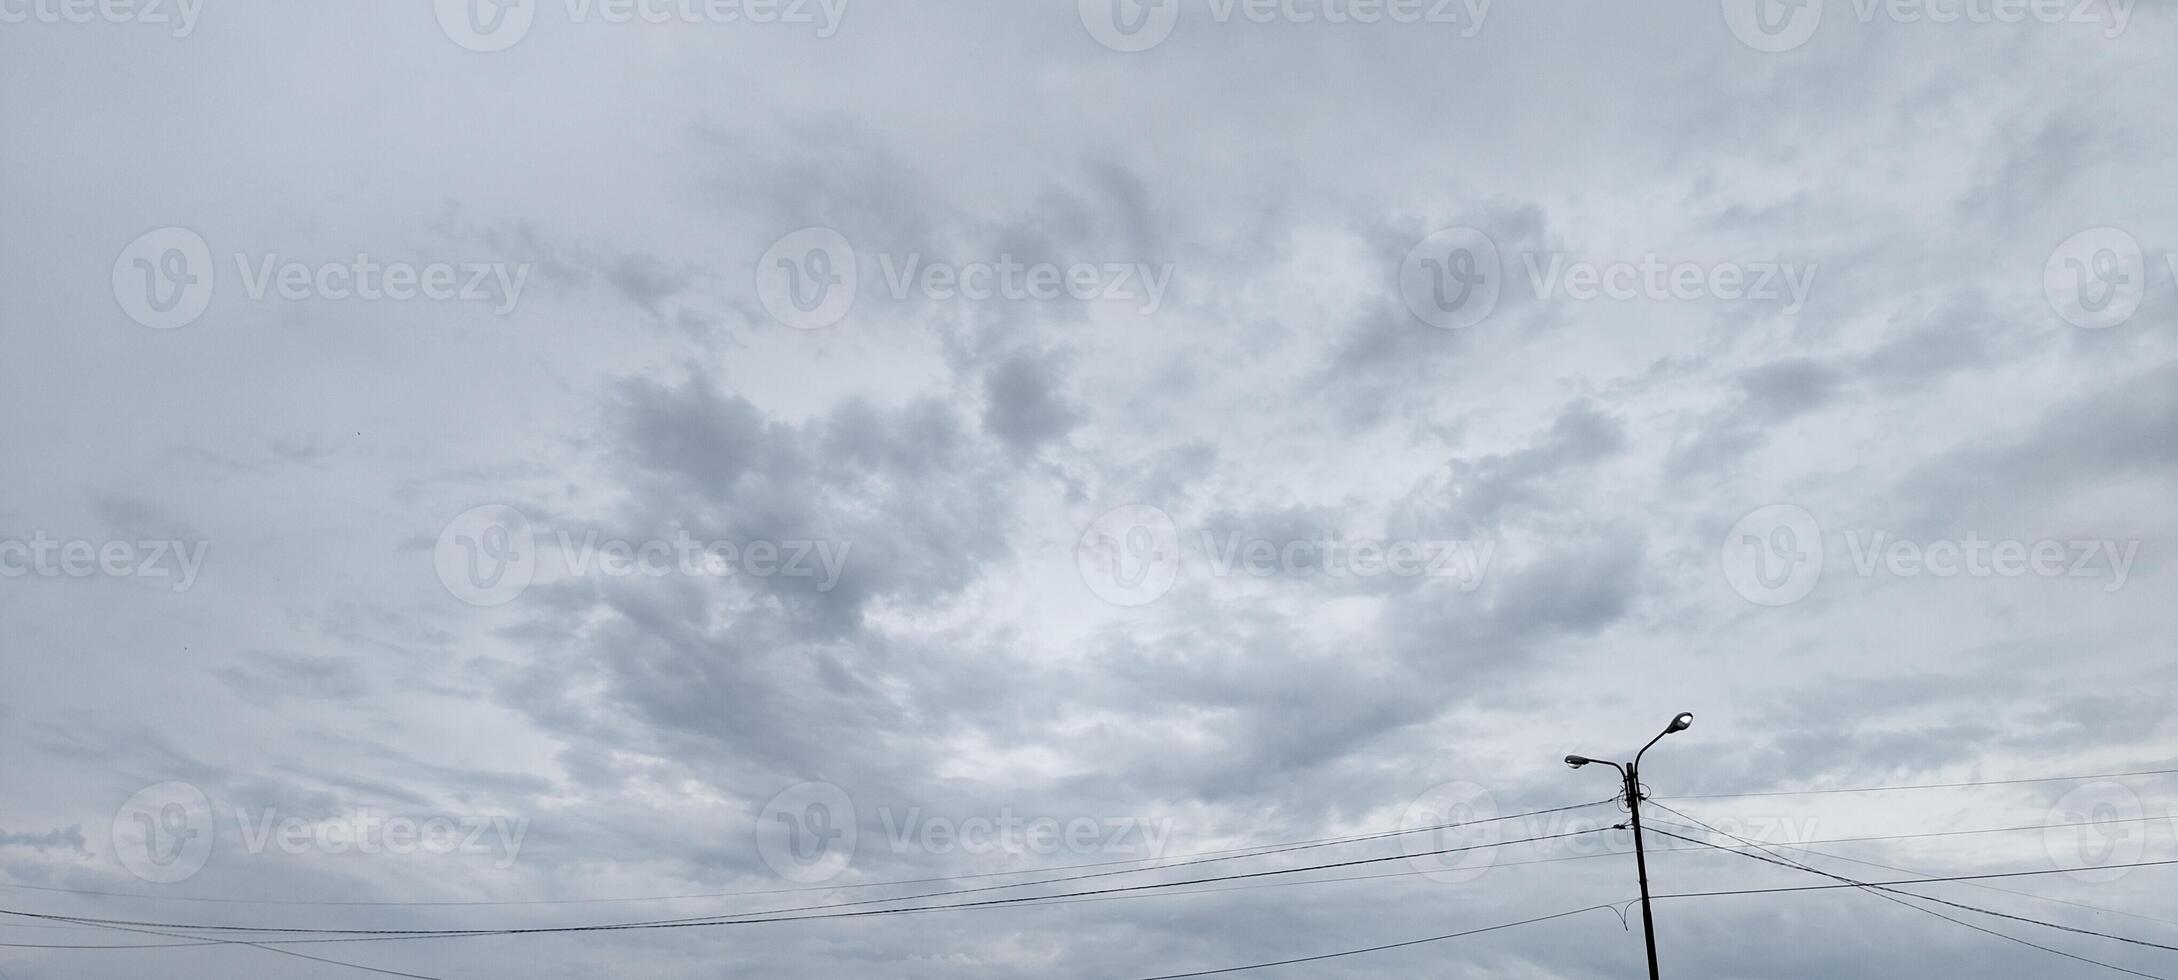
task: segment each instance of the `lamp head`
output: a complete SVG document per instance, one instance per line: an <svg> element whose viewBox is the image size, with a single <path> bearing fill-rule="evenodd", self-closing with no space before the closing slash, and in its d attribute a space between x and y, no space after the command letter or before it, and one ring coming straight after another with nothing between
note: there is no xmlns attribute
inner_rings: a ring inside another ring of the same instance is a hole
<svg viewBox="0 0 2178 980"><path fill-rule="evenodd" d="M1585 757L1577 755L1569 755L1565 757L1564 761L1570 768L1577 769L1589 764L1593 761Z"/></svg>
<svg viewBox="0 0 2178 980"><path fill-rule="evenodd" d="M1683 712L1674 717L1665 734L1673 733L1686 730L1691 726L1694 717L1691 712Z"/></svg>

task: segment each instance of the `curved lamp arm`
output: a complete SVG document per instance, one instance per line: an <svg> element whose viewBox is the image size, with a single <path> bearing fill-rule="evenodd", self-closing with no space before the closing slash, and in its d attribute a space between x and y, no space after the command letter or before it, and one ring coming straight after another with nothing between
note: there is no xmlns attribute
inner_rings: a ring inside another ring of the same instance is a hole
<svg viewBox="0 0 2178 980"><path fill-rule="evenodd" d="M1693 721L1693 714L1689 712L1682 712L1674 717L1664 730L1655 737L1637 753L1632 767L1634 771L1638 771L1638 766L1642 755L1664 737L1670 734L1685 730L1690 727Z"/></svg>

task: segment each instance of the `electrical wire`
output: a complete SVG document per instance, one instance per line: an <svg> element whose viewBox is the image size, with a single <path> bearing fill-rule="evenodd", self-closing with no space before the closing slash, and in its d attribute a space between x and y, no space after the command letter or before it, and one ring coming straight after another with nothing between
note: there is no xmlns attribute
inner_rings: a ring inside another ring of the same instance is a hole
<svg viewBox="0 0 2178 980"><path fill-rule="evenodd" d="M1150 977L1141 980L1173 980L1234 973L1359 955L1437 942L1544 922L1589 912L1614 908L1609 905L1598 905L1564 912L1433 937L1317 955L1232 967Z"/></svg>
<svg viewBox="0 0 2178 980"><path fill-rule="evenodd" d="M485 930L369 930L285 927L267 928L124 920L60 915L0 909L0 914L39 920L177 930L184 933L207 932L358 937L362 939L405 939L552 934L775 923L862 917L914 912L987 907L1065 898L1135 892L1217 882L1243 880L1465 852L1600 833L1607 828L1599 828L1453 848L1212 877L1089 890L1042 896L1029 896L907 908L828 911L840 905L822 905L749 914L745 917L707 917L698 919ZM819 912L813 915L787 915L799 912Z"/></svg>
<svg viewBox="0 0 2178 980"><path fill-rule="evenodd" d="M1010 907L1031 908L1052 905L1075 904L1083 902L1209 894L1269 887L1288 887L1327 884L1421 876L1433 873L1427 870L1410 870L1404 871L1295 880L1253 882L1246 885L1235 885L1218 888L1203 888L1180 891L1145 891L1113 895L1107 894L1098 894L1080 898L1071 898L1066 894L1050 896L1040 896L1022 900ZM1913 834L1889 835L1821 839L1785 846L1800 847L1810 844L1820 844L1911 839L1935 836L1951 836L2036 831L2046 829L2041 825L2022 826ZM1631 851L1606 851L1592 854L1568 855L1494 864L1494 868L1503 868L1630 855ZM1648 853L1655 854L1687 853L1718 849L1716 845L1710 845L1661 848L1650 848ZM951 906L940 905L923 908L913 908L885 910L902 913L924 911L951 911ZM395 936L390 938L430 938L464 934L457 932L410 934L410 936ZM1691 820L1700 821L1657 802L1658 807ZM1923 874L1918 871L1881 865L1873 865L1896 871L1904 871L1911 874ZM2083 905L2081 907L2123 915L2133 914ZM750 915L765 915L782 912L791 912L795 909L786 909L747 914ZM208 927L223 929L238 929L242 931L255 931L241 927ZM318 941L331 942L363 941L362 940L335 939ZM1169 885L1183 887L1195 882L1176 882ZM907 900L910 896L899 899L885 900L872 900L876 902ZM286 940L290 944L299 944L307 940ZM2145 916L2135 916L2152 921L2164 921ZM803 908L833 908L839 905ZM1314 870L1310 868L1301 868L1294 871ZM479 931L474 934L492 934ZM698 920L672 920L676 922ZM871 904L867 903L841 903L846 904ZM1140 870L1163 870L1157 868ZM1841 857L1840 860L1855 860ZM1990 887L1983 884L1975 887ZM2062 901L2054 898L2048 901ZM1018 884L1035 884L1026 882Z"/></svg>
<svg viewBox="0 0 2178 980"><path fill-rule="evenodd" d="M1162 857L1082 863L1041 868L791 888L654 896L558 899L450 901L304 901L156 895L0 882L0 887L81 896L196 903L317 907L487 907L616 904L750 897L809 892L825 892L975 879L1140 864L1166 860ZM1355 843L1554 814L1603 805L1615 801L1615 797L1485 819L1354 835L1183 853L1172 858L1204 858L1135 869L1144 872ZM994 887L1019 887L1078 878L1013 883ZM870 902L897 901L930 896L903 896Z"/></svg>
<svg viewBox="0 0 2178 980"><path fill-rule="evenodd" d="M1812 891L1859 887L1876 887L1971 881L1978 881L2072 873L2084 870L2104 870L2171 866L2178 865L2178 859L2106 864L2091 869L2077 868L2060 868L2040 870L1962 875L1921 877L1849 884L1813 885L1776 888L1720 890L1676 893L1652 896L1656 898L1702 898Z"/></svg>
<svg viewBox="0 0 2178 980"><path fill-rule="evenodd" d="M95 946L89 945L59 945L5 944L10 948L85 949L137 949L232 945L380 975L417 980L446 980L436 976L375 967L280 947L276 944L236 939L201 939L149 928L93 923L94 928L179 939L197 940L192 942Z"/></svg>
<svg viewBox="0 0 2178 980"><path fill-rule="evenodd" d="M1709 832L1745 842L1742 848L1729 849L1757 848L1767 850L1778 848L1795 851L1833 860L1900 873L1932 876L1935 872L1878 862L1815 849L1802 843L1786 843L1764 844L1725 832L1697 818L1652 800L1652 805L1698 825ZM1968 882L1968 887L2049 903L2170 926L2178 926L2178 921L2060 898L2001 888L1990 885ZM1666 849L1652 849L1650 853L1689 851L1698 848L1670 848ZM1679 826L1668 822L1665 826Z"/></svg>
<svg viewBox="0 0 2178 980"><path fill-rule="evenodd" d="M1766 857L1748 852L1718 847L1718 849L1755 860L1803 871L1846 883L1843 887L1856 887L1899 905L2014 943L2125 974L2155 980L2168 979L2055 948L1973 924L1935 910L1912 904L1899 897L1903 896L1950 906L1966 910L2074 932L2087 932L2052 923L2001 913L1888 887L1882 884L1863 882L1786 859ZM1660 830L1663 835L1711 847L1716 845ZM1710 829L1727 837L1739 838Z"/></svg>
<svg viewBox="0 0 2178 980"><path fill-rule="evenodd" d="M2110 779L2178 774L2178 769L2155 769L2124 772L2007 779L1902 785L1885 785L1823 789L1760 791L1663 797L1651 798L1644 795L1645 800L1657 799L1679 801L1766 797L1944 789L2100 779Z"/></svg>
<svg viewBox="0 0 2178 980"><path fill-rule="evenodd" d="M1884 890L1968 911L2074 933L2178 953L2178 946L2096 931L1992 910L1898 889L1870 885ZM1700 844L1768 863L1810 872L1851 884L1860 885L1866 883L1775 855L1769 859L1747 851L1719 847L1715 844L1690 838L1669 831L1659 830L1665 836ZM1738 840L1744 839L1709 828L1713 832Z"/></svg>

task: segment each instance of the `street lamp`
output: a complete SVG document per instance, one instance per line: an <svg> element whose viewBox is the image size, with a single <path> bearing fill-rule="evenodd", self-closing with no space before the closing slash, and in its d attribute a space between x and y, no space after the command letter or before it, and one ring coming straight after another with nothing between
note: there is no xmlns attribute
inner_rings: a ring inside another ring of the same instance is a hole
<svg viewBox="0 0 2178 980"><path fill-rule="evenodd" d="M1639 809L1641 796L1638 771L1641 758L1646 751L1667 735L1688 729L1694 720L1691 712L1682 712L1674 717L1665 729L1640 750L1630 765L1573 754L1566 755L1564 762L1573 770L1597 763L1611 766L1620 772L1631 817L1630 823L1634 838L1650 980L1660 980L1652 918Z"/></svg>

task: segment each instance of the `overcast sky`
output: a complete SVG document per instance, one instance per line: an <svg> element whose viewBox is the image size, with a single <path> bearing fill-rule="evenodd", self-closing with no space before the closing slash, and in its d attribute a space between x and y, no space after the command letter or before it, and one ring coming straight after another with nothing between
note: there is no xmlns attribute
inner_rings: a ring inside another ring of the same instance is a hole
<svg viewBox="0 0 2178 980"><path fill-rule="evenodd" d="M1646 755L1642 782L1658 797L2172 769L2178 536L2177 15L2155 2L1333 2L528 0L524 3L0 2L0 909L170 923L406 930L556 926L745 913L1015 882L1033 871L1416 828L1607 799L1617 777L1559 763L1569 751L1624 761L1682 709L1699 720ZM1227 883L1262 887L784 924L299 946L311 955L434 978L1159 976L1396 943L1635 898L1628 835L1611 832ZM1810 861L1870 876L2084 868L1995 884L2133 916L1953 884L1931 895L2176 944L2171 870L2108 866L2178 857L2178 775L1881 793L1659 801L1734 832L1780 842L2026 826L2026 832L1818 846L1910 872ZM1848 890L1657 902L1667 976L2118 976ZM1246 976L1601 978L1639 975L1640 922L1593 910L1559 921ZM1622 819L1611 804L1544 817L964 898L1004 898L1279 869L1594 830ZM124 951L0 948L6 978L372 975L231 945ZM1658 893L1793 886L1822 879L1713 851L1650 855ZM2178 976L2178 955L1951 911L1984 926L2153 975ZM145 934L6 917L0 943L64 945L171 943Z"/></svg>

